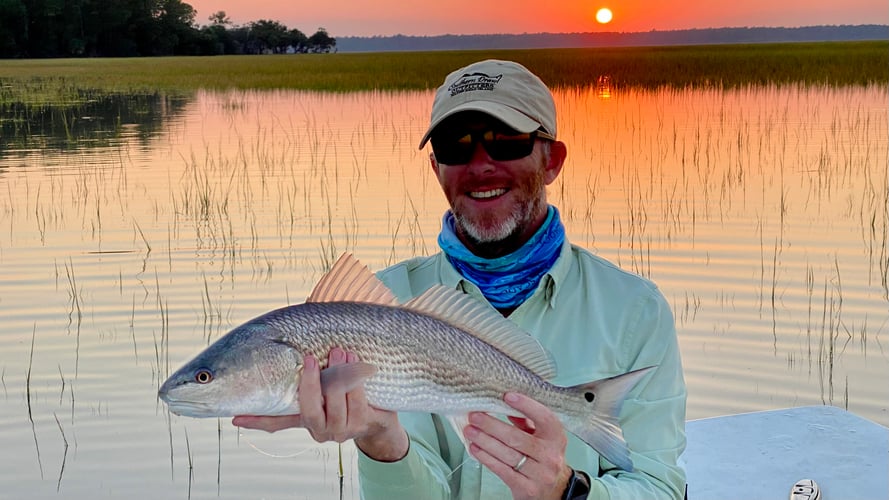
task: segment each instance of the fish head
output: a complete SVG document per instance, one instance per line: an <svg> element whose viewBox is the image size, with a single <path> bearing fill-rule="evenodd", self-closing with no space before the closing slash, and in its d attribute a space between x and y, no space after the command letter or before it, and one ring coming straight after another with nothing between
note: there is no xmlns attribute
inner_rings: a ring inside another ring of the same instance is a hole
<svg viewBox="0 0 889 500"><path fill-rule="evenodd" d="M226 334L170 376L159 389L158 395L175 414L192 417L227 417L239 415L281 415L298 413L297 389L303 361L302 351L291 344L282 340L282 334L270 325L259 323L248 323Z"/></svg>

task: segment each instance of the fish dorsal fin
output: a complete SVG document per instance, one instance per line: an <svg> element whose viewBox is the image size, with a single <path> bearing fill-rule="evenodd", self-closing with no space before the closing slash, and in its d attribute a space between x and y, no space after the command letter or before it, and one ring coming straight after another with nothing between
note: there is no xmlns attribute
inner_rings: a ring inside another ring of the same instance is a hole
<svg viewBox="0 0 889 500"><path fill-rule="evenodd" d="M306 302L361 302L395 306L399 303L394 295L369 269L350 254L343 254L326 274L317 283Z"/></svg>
<svg viewBox="0 0 889 500"><path fill-rule="evenodd" d="M534 338L496 311L468 295L442 285L435 285L419 296L404 304L404 308L429 315L458 327L498 349L545 380L552 380L556 374L556 367L549 353Z"/></svg>

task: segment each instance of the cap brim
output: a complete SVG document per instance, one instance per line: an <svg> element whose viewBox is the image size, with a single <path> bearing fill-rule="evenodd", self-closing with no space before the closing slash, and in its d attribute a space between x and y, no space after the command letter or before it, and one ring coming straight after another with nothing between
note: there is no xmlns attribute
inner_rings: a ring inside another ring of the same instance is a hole
<svg viewBox="0 0 889 500"><path fill-rule="evenodd" d="M488 101L472 101L458 105L433 121L422 138L418 149L422 149L428 141L434 129L443 121L447 118L457 113L465 111L477 111L485 113L498 120L515 130L522 133L529 133L534 131L541 127L540 123L524 114L511 107L499 103Z"/></svg>

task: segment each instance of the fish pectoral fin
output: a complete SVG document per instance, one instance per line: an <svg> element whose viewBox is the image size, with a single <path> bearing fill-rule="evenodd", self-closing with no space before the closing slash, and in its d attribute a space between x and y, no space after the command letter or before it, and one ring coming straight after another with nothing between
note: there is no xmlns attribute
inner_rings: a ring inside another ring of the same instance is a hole
<svg viewBox="0 0 889 500"><path fill-rule="evenodd" d="M362 386L366 380L376 374L378 370L376 366L371 364L359 361L357 362L338 365L321 370L320 375L321 388L323 392L332 391L350 392L355 389Z"/></svg>

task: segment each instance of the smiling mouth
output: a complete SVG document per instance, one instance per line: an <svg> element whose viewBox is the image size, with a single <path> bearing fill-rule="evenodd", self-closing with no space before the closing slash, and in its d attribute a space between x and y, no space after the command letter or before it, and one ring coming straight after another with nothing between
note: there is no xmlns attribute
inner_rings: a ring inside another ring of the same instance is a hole
<svg viewBox="0 0 889 500"><path fill-rule="evenodd" d="M480 200L495 198L504 194L508 191L502 187L498 189L494 189L483 191L473 191L468 193L469 197L476 199L482 199Z"/></svg>

